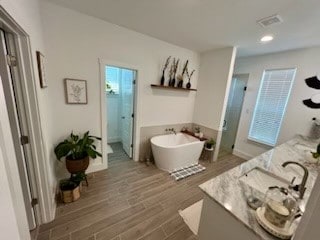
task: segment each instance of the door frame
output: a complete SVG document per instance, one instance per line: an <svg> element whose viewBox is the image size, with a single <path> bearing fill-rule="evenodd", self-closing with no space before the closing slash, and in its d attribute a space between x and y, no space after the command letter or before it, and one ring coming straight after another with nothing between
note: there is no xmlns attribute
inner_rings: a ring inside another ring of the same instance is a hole
<svg viewBox="0 0 320 240"><path fill-rule="evenodd" d="M15 153L17 160L17 165L19 170L22 190L23 193L26 210L30 230L35 229L37 225L35 212L36 210L30 204L36 190L31 188L36 185L34 177L33 169L33 165L31 161L32 157L32 154L30 150L30 144L26 144L22 145L20 137L24 135L29 136L29 134L24 102L22 88L20 78L20 66L9 66L4 60L0 65L0 70L3 75L1 76L4 95L6 100L6 105L10 122L10 127L14 143ZM10 54L16 57L17 53L16 46L13 35L0 29L1 40L2 40L0 49L1 55L4 58Z"/></svg>
<svg viewBox="0 0 320 240"><path fill-rule="evenodd" d="M107 109L105 86L105 66L111 66L133 70L136 72L136 75L134 87L134 101L133 106L134 110L133 127L133 155L132 159L135 161L138 161L139 151L139 131L138 133L139 125L139 110L138 106L139 100L138 95L139 77L141 72L138 66L126 63L120 62L99 58L100 76L100 90L101 98L100 96L101 104L100 102L101 110L101 130L102 142L101 140L102 148L102 163L107 169L108 167L107 144L107 114L106 107Z"/></svg>
<svg viewBox="0 0 320 240"><path fill-rule="evenodd" d="M11 33L14 37L17 53L17 60L20 67L19 72L22 89L22 97L25 103L27 123L29 131L29 138L31 151L33 157L30 162L34 171L33 181L31 181L32 187L35 190L34 197L38 198L39 203L35 208L35 215L38 225L51 221L54 217L55 213L55 201L52 197L53 192L50 186L49 176L52 174L48 172L49 166L45 142L43 134L43 126L41 125L40 112L38 102L36 81L37 79L35 75L36 69L36 65L33 59L36 59L35 52L31 49L31 45L29 36L6 11L1 5L0 7L0 24L2 29L7 32ZM13 177L19 176L17 165L11 162L15 161L7 161L6 170L10 179L8 179L10 183L14 183ZM22 190L15 187L15 184L11 184L10 188L13 194L18 195L22 194ZM13 139L11 133L8 137L8 144L13 144ZM20 209L22 208L15 203L14 204L15 209ZM18 222L21 215L16 214ZM5 146L6 150L10 151L9 146ZM11 156L15 156L15 153L11 153Z"/></svg>

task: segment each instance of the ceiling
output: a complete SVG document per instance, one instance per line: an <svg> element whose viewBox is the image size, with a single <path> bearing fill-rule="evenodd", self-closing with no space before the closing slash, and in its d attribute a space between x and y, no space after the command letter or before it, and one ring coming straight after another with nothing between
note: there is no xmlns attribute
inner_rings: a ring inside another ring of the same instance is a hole
<svg viewBox="0 0 320 240"><path fill-rule="evenodd" d="M46 0L52 2L136 31L168 42L183 47L200 52L230 46L238 46L239 54L243 56L255 55L313 46L320 45L320 0L315 0ZM279 14L284 20L282 24L264 28L257 24L257 20L274 14ZM276 38L272 42L265 44L260 44L260 38L267 34L272 34Z"/></svg>

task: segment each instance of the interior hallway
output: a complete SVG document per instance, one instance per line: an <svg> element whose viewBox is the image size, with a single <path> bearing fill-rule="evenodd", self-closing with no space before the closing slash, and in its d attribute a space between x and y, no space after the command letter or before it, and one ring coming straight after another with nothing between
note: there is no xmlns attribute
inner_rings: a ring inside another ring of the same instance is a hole
<svg viewBox="0 0 320 240"><path fill-rule="evenodd" d="M84 187L81 197L78 201L68 204L60 204L57 209L56 218L53 222L40 226L38 240L119 240L150 239L154 240L161 239L177 239L185 240L197 239L189 229L180 216L178 210L183 209L202 199L203 194L198 185L245 161L232 155L227 155L220 161L210 164L206 162L200 162L208 168L203 172L178 182L174 181L167 173L160 170L152 165L148 167L144 164L132 161L127 158L114 157L109 163L109 169L88 175L89 187Z"/></svg>

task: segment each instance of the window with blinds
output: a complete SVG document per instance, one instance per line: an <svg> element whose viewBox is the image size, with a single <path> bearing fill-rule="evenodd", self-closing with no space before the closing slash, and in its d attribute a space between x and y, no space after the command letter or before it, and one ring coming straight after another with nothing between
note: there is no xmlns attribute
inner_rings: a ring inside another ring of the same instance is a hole
<svg viewBox="0 0 320 240"><path fill-rule="evenodd" d="M264 71L254 112L251 124L248 138L251 140L268 145L272 146L276 145L282 122L285 111L292 87L293 83L295 77L296 69L280 69L276 70L266 70Z"/></svg>

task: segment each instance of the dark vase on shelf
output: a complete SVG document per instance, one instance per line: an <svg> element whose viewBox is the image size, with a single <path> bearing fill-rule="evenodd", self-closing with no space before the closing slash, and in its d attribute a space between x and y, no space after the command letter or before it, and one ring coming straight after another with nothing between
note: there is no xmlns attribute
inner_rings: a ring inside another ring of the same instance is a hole
<svg viewBox="0 0 320 240"><path fill-rule="evenodd" d="M174 87L175 85L176 79L174 77L171 82L171 86Z"/></svg>
<svg viewBox="0 0 320 240"><path fill-rule="evenodd" d="M160 84L161 85L163 86L165 81L164 72L163 72L161 77Z"/></svg>
<svg viewBox="0 0 320 240"><path fill-rule="evenodd" d="M186 84L186 88L190 89L191 88L191 84L190 81Z"/></svg>
<svg viewBox="0 0 320 240"><path fill-rule="evenodd" d="M183 86L183 80L180 80L178 83L177 87L182 88Z"/></svg>

